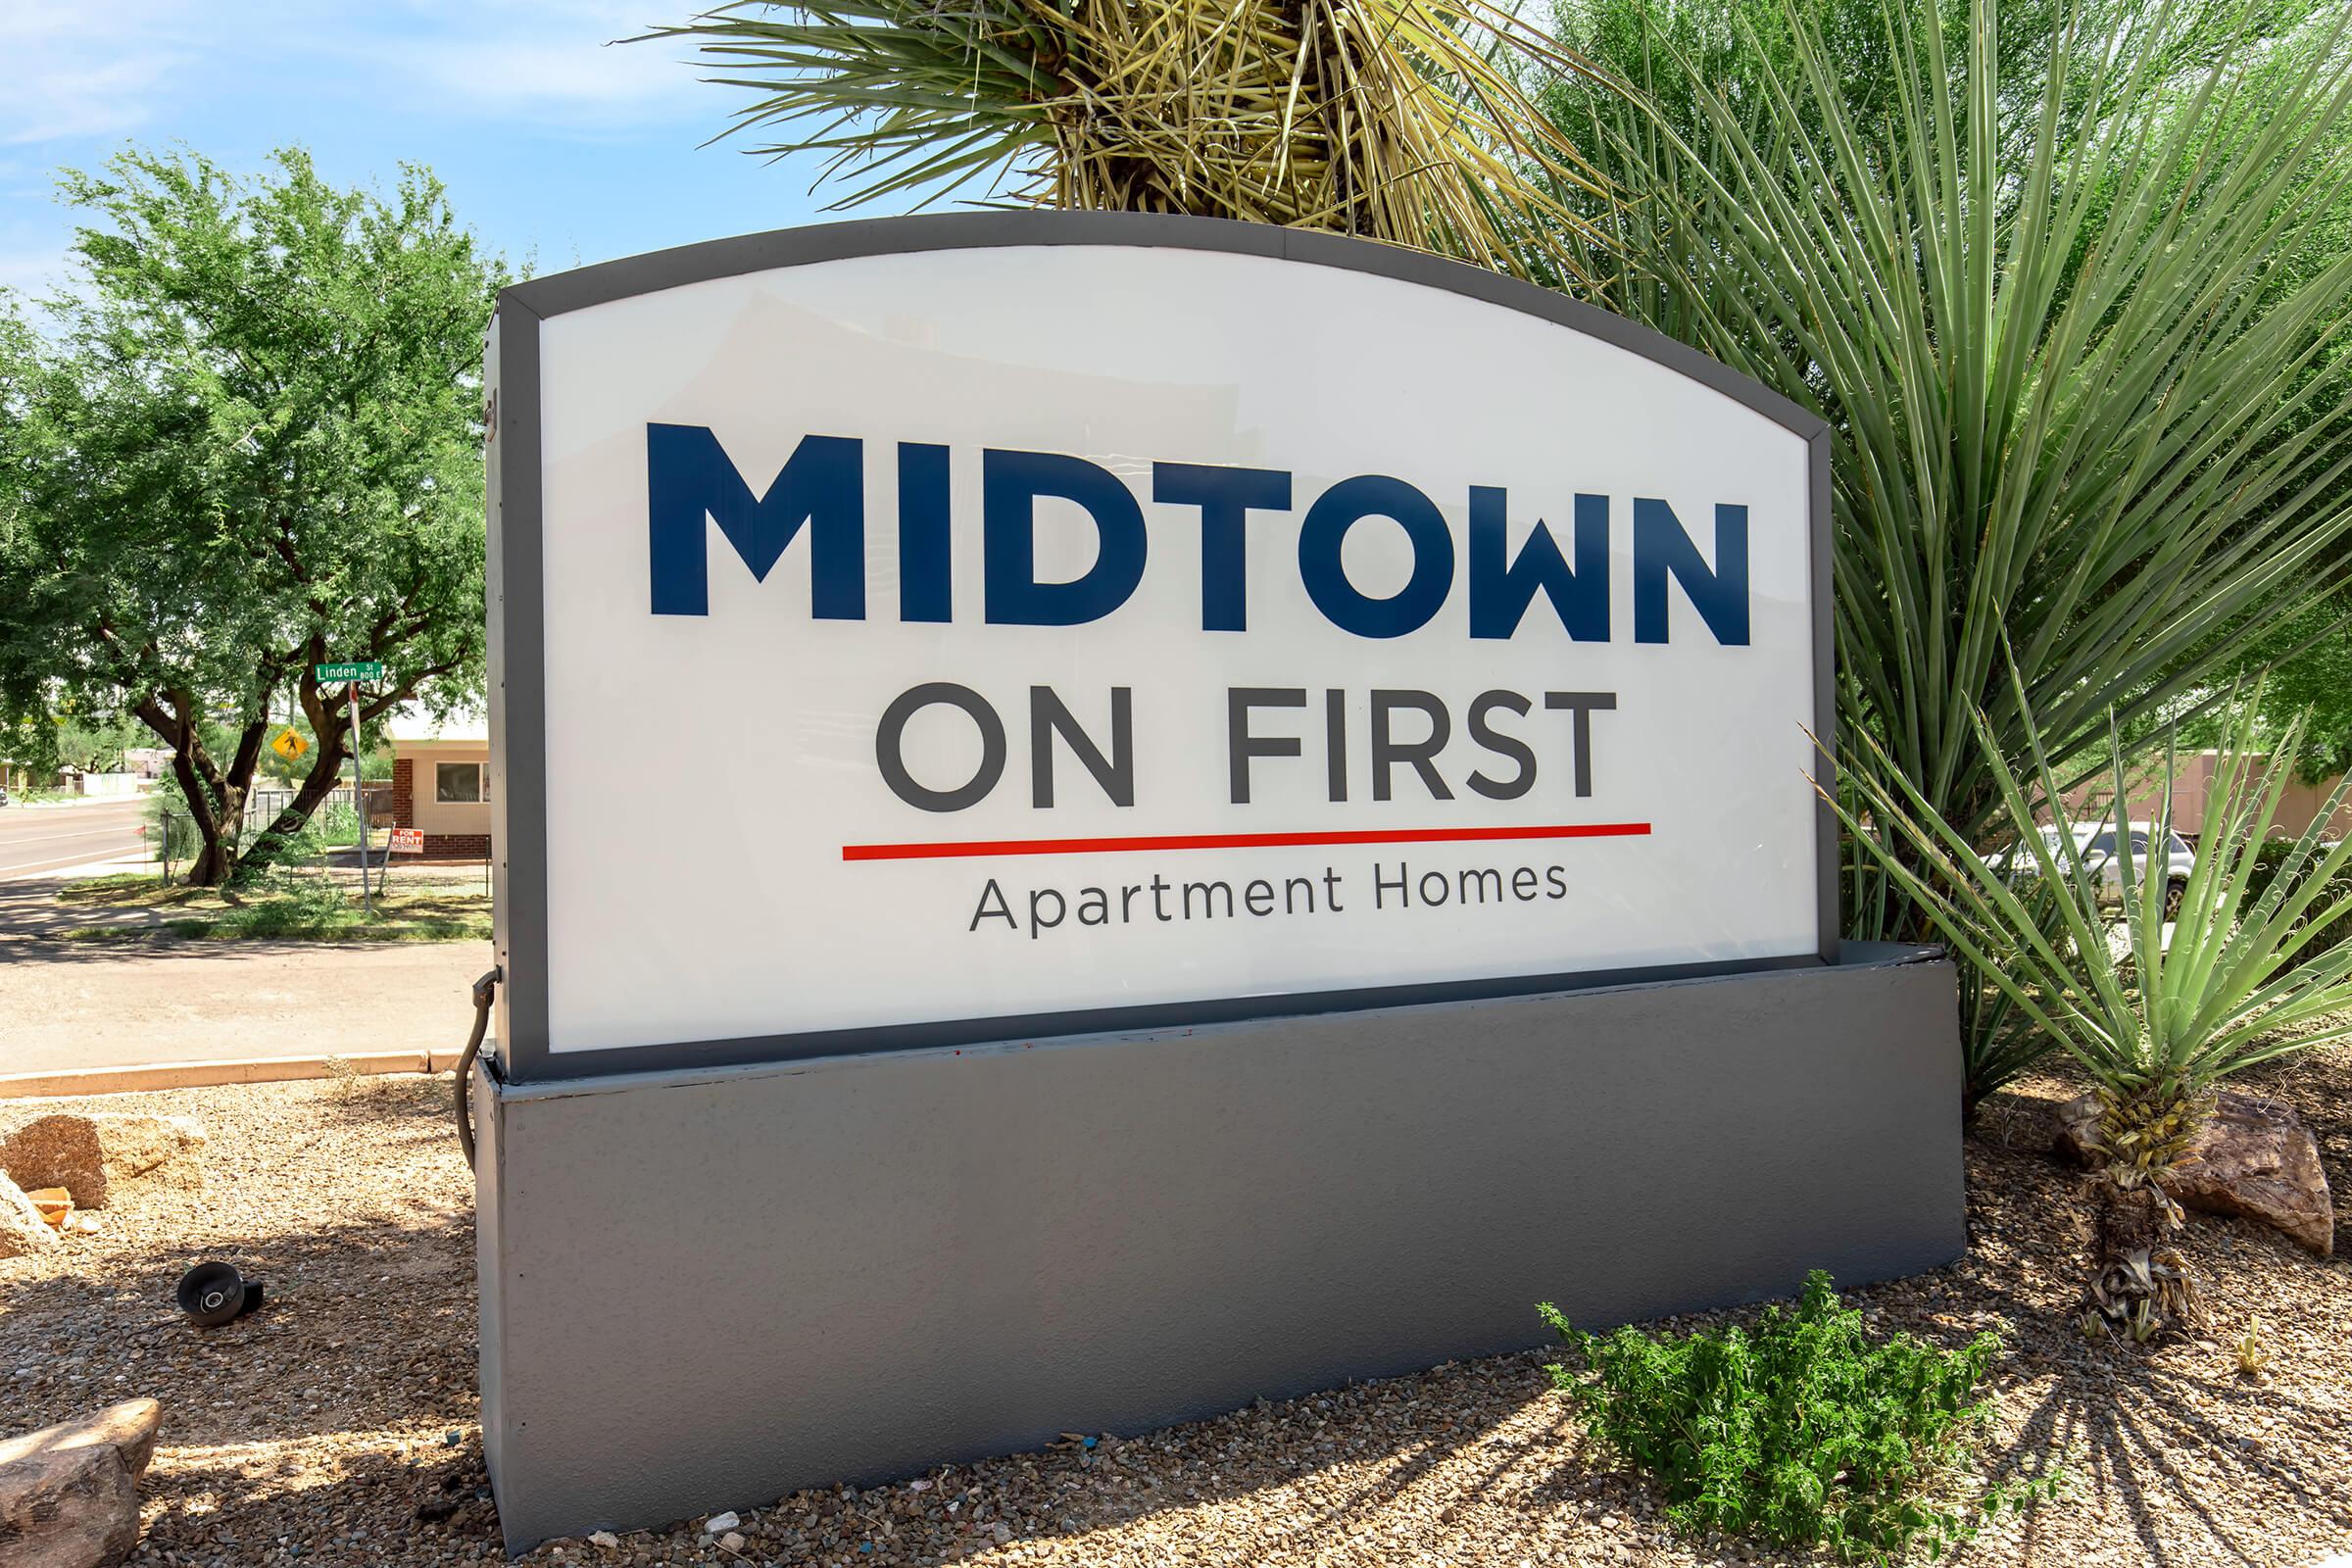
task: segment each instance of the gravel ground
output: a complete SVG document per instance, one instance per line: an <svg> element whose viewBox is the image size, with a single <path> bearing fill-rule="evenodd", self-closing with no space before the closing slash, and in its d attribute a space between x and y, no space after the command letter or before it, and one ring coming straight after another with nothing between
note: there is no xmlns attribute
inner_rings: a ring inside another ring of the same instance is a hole
<svg viewBox="0 0 2352 1568"><path fill-rule="evenodd" d="M447 1079L391 1078L127 1095L93 1104L197 1115L212 1132L205 1192L142 1187L60 1252L0 1264L0 1436L30 1429L134 1394L165 1400L164 1438L145 1487L147 1539L133 1562L230 1567L278 1563L450 1565L500 1555L475 1421L469 1181L446 1120ZM743 1516L733 1544L712 1541L694 1519L618 1541L543 1545L529 1561L625 1565L1006 1563L1079 1565L1673 1565L1805 1560L1722 1543L1668 1540L1641 1484L1594 1462L1530 1353L1456 1364L1160 1431L955 1467L887 1487L801 1494ZM1954 1344L1984 1324L2008 1324L2014 1348L1998 1370L1999 1425L1986 1458L1996 1475L2064 1470L2068 1494L1976 1543L1962 1560L1985 1564L2303 1565L2352 1544L2352 1263L2317 1261L2253 1224L2193 1216L2187 1247L2218 1305L2214 1337L2144 1352L2082 1341L2066 1320L2080 1275L2079 1180L2032 1150L2043 1105L2073 1089L2049 1076L1990 1105L1969 1143L1972 1251L1952 1269L1854 1294L1879 1323ZM2258 1077L2253 1086L2290 1099L2316 1126L2334 1190L2352 1195L2352 1048L2337 1047ZM227 1255L266 1279L274 1305L210 1335L184 1329L169 1304L176 1270L198 1254ZM2256 1315L2276 1361L2259 1381L2238 1373L2231 1345Z"/></svg>

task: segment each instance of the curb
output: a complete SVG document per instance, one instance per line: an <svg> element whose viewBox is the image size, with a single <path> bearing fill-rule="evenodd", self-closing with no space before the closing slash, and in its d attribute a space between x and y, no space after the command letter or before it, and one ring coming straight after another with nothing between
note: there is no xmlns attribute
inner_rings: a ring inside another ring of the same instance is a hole
<svg viewBox="0 0 2352 1568"><path fill-rule="evenodd" d="M316 1079L341 1075L426 1074L454 1069L460 1053L428 1050L349 1054L209 1060L0 1075L0 1100L89 1096L173 1089Z"/></svg>

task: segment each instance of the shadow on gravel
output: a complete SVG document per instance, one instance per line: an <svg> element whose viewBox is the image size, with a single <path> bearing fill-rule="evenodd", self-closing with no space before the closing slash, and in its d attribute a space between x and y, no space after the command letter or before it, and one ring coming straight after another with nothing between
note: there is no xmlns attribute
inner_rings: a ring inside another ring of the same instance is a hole
<svg viewBox="0 0 2352 1568"><path fill-rule="evenodd" d="M2029 1556L2068 1550L2073 1541L2043 1528L2052 1510L2096 1509L2128 1527L2139 1556L2155 1566L2212 1554L2183 1548L2184 1529L2249 1565L2276 1562L2280 1547L2248 1514L2247 1498L2268 1497L2272 1508L2323 1518L2339 1507L2345 1436L2341 1410L2298 1392L2289 1341L2281 1334L2279 1377L2260 1382L2230 1372L2230 1343L2249 1316L2334 1333L2325 1322L2348 1273L2339 1225L2337 1256L2322 1261L2258 1224L2194 1213L2180 1240L2216 1320L2205 1337L2143 1348L2082 1337L2073 1326L2073 1303L2089 1257L2083 1178L2046 1155L2047 1123L2034 1121L2051 1103L2006 1094L1991 1103L1970 1140L1968 1298L2013 1324L2031 1393L2021 1431L1988 1466L1991 1479L2034 1478L2063 1466L2073 1492L2028 1515ZM2352 1122L2340 1064L2312 1059L2287 1069L2245 1074L2236 1087L2289 1098L2312 1127L2333 1190L2347 1191L2342 1153ZM2057 1270L2020 1269L2016 1252L1986 1260L1979 1250L1988 1234L2011 1244L2032 1230L2067 1241L2047 1250Z"/></svg>
<svg viewBox="0 0 2352 1568"><path fill-rule="evenodd" d="M140 1561L152 1561L171 1551L186 1562L245 1565L285 1559L283 1543L301 1545L297 1561L335 1567L380 1562L406 1546L407 1559L432 1552L432 1560L471 1562L504 1557L502 1537L478 1437L468 1412L454 1446L427 1431L390 1450L373 1448L343 1454L323 1474L311 1463L259 1446L195 1462L176 1460L147 1486L151 1497L162 1489L161 1506L146 1526Z"/></svg>
<svg viewBox="0 0 2352 1568"><path fill-rule="evenodd" d="M473 1215L450 1119L448 1078L361 1078L315 1093L304 1105L305 1126L264 1151L236 1147L233 1127L215 1126L207 1187L159 1191L99 1211L102 1229L0 1284L0 1434L34 1429L117 1399L151 1394L165 1403L163 1444L169 1448L234 1451L410 1423L467 1429L476 1418ZM409 1180L368 1195L365 1212L318 1211L292 1193L288 1170L344 1157L357 1145L401 1149ZM223 1258L266 1285L261 1308L214 1330L193 1327L176 1308L173 1287L188 1265Z"/></svg>
<svg viewBox="0 0 2352 1568"><path fill-rule="evenodd" d="M89 1260L89 1272L31 1279L0 1291L0 1370L10 1380L4 1428L30 1430L118 1398L152 1393L166 1403L164 1442L170 1446L229 1447L347 1431L364 1400L397 1417L468 1423L474 1419L475 1329L471 1215L416 1203L407 1224L368 1222L327 1225L312 1231L238 1234L233 1222L169 1255ZM266 1284L264 1305L243 1318L208 1331L188 1324L174 1304L173 1288L186 1265L220 1258Z"/></svg>
<svg viewBox="0 0 2352 1568"><path fill-rule="evenodd" d="M2000 1455L1991 1472L1996 1478L2044 1474L2064 1453L2088 1451L2088 1475L2077 1477L2083 1488L2125 1509L2147 1562L2161 1565L2173 1560L2158 1523L2164 1514L2187 1513L2248 1565L2274 1562L2276 1545L2266 1538L2249 1539L2207 1504L2197 1484L2175 1472L2172 1455L2194 1451L2209 1462L2240 1471L2247 1482L2290 1493L2300 1502L2317 1509L2341 1481L2294 1456L2304 1441L2331 1438L2339 1414L2257 1387L2220 1383L2119 1356L2095 1369L2108 1386L2091 1390L2062 1378L2034 1409L2020 1441ZM2255 1441L2225 1416L2242 1413L2287 1424L2294 1434L2286 1443ZM2082 1494L2064 1506L2098 1506Z"/></svg>

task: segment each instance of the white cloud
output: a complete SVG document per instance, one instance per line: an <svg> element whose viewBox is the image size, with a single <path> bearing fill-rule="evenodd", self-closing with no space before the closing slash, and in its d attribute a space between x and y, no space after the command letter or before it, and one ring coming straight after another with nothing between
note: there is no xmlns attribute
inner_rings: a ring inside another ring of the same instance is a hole
<svg viewBox="0 0 2352 1568"><path fill-rule="evenodd" d="M25 145L67 138L122 135L150 118L168 81L185 62L186 54L170 40L184 8L158 0L136 5L107 0L11 0L0 8L0 59L9 60L10 91L0 97L0 143Z"/></svg>
<svg viewBox="0 0 2352 1568"><path fill-rule="evenodd" d="M163 120L183 102L271 79L331 82L352 105L425 112L483 124L524 122L595 130L708 118L713 105L678 46L612 42L642 33L658 20L682 20L703 8L699 0L392 0L370 6L321 4L312 0L0 0L0 58L9 61L9 92L0 95L0 145L117 138Z"/></svg>
<svg viewBox="0 0 2352 1568"><path fill-rule="evenodd" d="M43 304L56 290L72 285L69 252L59 247L33 247L15 250L0 250L0 290L13 291L20 305L29 307L36 324L46 318Z"/></svg>
<svg viewBox="0 0 2352 1568"><path fill-rule="evenodd" d="M682 19L703 7L692 0L410 0L399 6L342 13L351 25L328 32L314 28L310 44L364 69L382 71L439 110L488 122L520 121L584 128L607 128L698 117L709 112L709 98L676 45L616 42L646 32L659 18Z"/></svg>
<svg viewBox="0 0 2352 1568"><path fill-rule="evenodd" d="M550 119L565 122L593 122L615 117L634 122L674 118L708 108L708 91L677 59L677 51L655 44L612 44L584 34L558 40L522 34L439 38L407 46L403 51L420 81L484 118Z"/></svg>

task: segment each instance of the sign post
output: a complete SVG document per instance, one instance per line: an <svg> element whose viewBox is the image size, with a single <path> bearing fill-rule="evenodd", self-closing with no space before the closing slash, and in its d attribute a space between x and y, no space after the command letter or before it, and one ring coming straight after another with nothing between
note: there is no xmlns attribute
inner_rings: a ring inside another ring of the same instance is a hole
<svg viewBox="0 0 2352 1568"><path fill-rule="evenodd" d="M349 706L355 816L357 820L357 842L364 915L371 918L368 850L368 824L362 777L361 732L359 686L362 680L380 680L384 674L382 662L369 661L318 664L315 666L316 677L322 682L341 680L346 683Z"/></svg>

